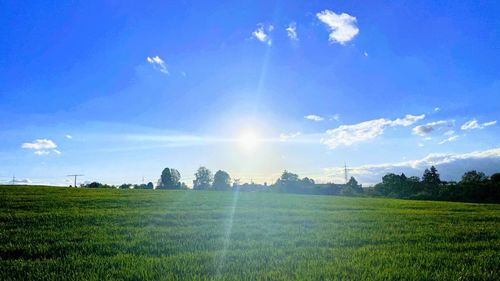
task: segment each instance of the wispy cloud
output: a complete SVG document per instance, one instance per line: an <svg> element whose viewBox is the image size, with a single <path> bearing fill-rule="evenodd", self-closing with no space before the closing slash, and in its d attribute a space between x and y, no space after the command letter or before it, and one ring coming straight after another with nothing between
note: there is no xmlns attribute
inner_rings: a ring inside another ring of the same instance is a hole
<svg viewBox="0 0 500 281"><path fill-rule="evenodd" d="M327 25L330 31L329 37L329 41L333 43L337 43L344 44L352 39L360 32L356 24L357 19L354 17L346 13L338 14L332 11L328 10L324 10L316 14L317 18L325 24Z"/></svg>
<svg viewBox="0 0 500 281"><path fill-rule="evenodd" d="M65 137L68 139L72 139L73 137L71 135L67 134Z"/></svg>
<svg viewBox="0 0 500 281"><path fill-rule="evenodd" d="M22 179L21 179L13 178L15 179L11 179L4 181L3 182L3 183L8 184L31 184L32 182L31 180L26 178Z"/></svg>
<svg viewBox="0 0 500 281"><path fill-rule="evenodd" d="M480 124L476 119L473 119L468 121L461 126L461 130L469 130L478 129L482 129L486 127L495 125L497 122L496 120Z"/></svg>
<svg viewBox="0 0 500 281"><path fill-rule="evenodd" d="M291 22L287 27L286 29L288 37L292 40L298 41L298 37L296 29L296 24L295 22Z"/></svg>
<svg viewBox="0 0 500 281"><path fill-rule="evenodd" d="M494 121L486 122L481 125L484 127L486 127L495 125L497 122L495 119Z"/></svg>
<svg viewBox="0 0 500 281"><path fill-rule="evenodd" d="M330 120L339 121L340 119L340 115L339 114L335 114L331 116Z"/></svg>
<svg viewBox="0 0 500 281"><path fill-rule="evenodd" d="M52 140L46 139L37 139L36 141L24 143L20 146L25 149L33 149L35 154L40 156L49 154L51 149L54 153L60 154L60 151L56 150L57 146Z"/></svg>
<svg viewBox="0 0 500 281"><path fill-rule="evenodd" d="M161 72L165 74L169 74L166 64L159 56L151 57L148 56L146 60L147 60L147 62L151 64L157 69Z"/></svg>
<svg viewBox="0 0 500 281"><path fill-rule="evenodd" d="M450 128L454 126L455 121L453 120L440 120L442 121L431 122L424 125L420 125L413 128L413 134L415 134L424 137L434 131L439 130L443 128Z"/></svg>
<svg viewBox="0 0 500 281"><path fill-rule="evenodd" d="M311 115L304 116L305 119L313 121L323 121L324 119L323 117L316 115L311 114Z"/></svg>
<svg viewBox="0 0 500 281"><path fill-rule="evenodd" d="M286 134L282 133L281 135L280 133L280 141L284 142L297 137L301 135L301 132L295 132L297 133Z"/></svg>
<svg viewBox="0 0 500 281"><path fill-rule="evenodd" d="M270 46L272 43L272 41L270 37L270 34L274 28L274 26L272 25L268 25L267 27L263 24L259 23L256 30L252 32L252 35L257 39L262 42L267 44Z"/></svg>
<svg viewBox="0 0 500 281"><path fill-rule="evenodd" d="M383 118L379 119L371 120L351 125L342 125L334 129L327 130L326 133L327 136L321 141L332 149L342 145L349 146L355 143L371 140L383 134L384 130L388 127L399 126L409 126L426 117L423 113L422 115L407 115L403 118L399 118L392 120Z"/></svg>
<svg viewBox="0 0 500 281"><path fill-rule="evenodd" d="M451 136L446 139L445 139L438 143L439 145L440 143L440 145L448 142L452 142L457 140L458 139L458 135L453 135Z"/></svg>
<svg viewBox="0 0 500 281"><path fill-rule="evenodd" d="M495 149L459 154L444 154L436 153L430 154L421 159L401 162L378 164L349 167L349 174L354 176L361 182L367 184L372 184L381 181L381 177L388 173L404 173L408 176L414 175L418 176L422 175L424 169L433 165L437 167L443 179L452 180L458 180L464 172L474 169L485 172L487 175L498 171L496 169L500 164L500 147ZM334 181L343 182L343 167L332 167L324 169L325 174L334 177Z"/></svg>
<svg viewBox="0 0 500 281"><path fill-rule="evenodd" d="M455 135L455 131L453 130L449 130L444 133L442 134L445 136L450 136Z"/></svg>

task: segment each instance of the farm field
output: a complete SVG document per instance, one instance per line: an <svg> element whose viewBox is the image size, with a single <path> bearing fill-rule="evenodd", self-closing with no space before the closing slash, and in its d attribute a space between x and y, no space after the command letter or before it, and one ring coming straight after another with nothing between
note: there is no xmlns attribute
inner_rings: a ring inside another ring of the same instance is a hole
<svg viewBox="0 0 500 281"><path fill-rule="evenodd" d="M0 280L271 280L494 280L500 277L500 205L398 200L388 199L298 195L270 193L246 193L194 191L83 189L49 187L0 186Z"/></svg>

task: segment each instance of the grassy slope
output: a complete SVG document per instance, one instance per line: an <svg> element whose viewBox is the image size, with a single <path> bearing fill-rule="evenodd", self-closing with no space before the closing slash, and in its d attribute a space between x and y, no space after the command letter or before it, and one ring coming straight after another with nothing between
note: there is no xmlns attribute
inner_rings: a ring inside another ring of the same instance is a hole
<svg viewBox="0 0 500 281"><path fill-rule="evenodd" d="M57 279L101 280L106 279L151 280L191 279L304 280L459 280L491 280L500 277L500 205L493 205L363 198L253 193L129 190L98 190L40 187L11 187L1 186L0 194L0 280Z"/></svg>

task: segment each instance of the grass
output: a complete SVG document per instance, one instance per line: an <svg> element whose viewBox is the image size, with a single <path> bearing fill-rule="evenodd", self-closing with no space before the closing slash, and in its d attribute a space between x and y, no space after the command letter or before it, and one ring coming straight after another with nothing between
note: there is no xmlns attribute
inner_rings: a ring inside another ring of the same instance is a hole
<svg viewBox="0 0 500 281"><path fill-rule="evenodd" d="M0 186L0 280L237 280L498 280L500 273L500 205L395 200L391 199L359 198L262 193L242 193L220 192L82 189L42 187Z"/></svg>

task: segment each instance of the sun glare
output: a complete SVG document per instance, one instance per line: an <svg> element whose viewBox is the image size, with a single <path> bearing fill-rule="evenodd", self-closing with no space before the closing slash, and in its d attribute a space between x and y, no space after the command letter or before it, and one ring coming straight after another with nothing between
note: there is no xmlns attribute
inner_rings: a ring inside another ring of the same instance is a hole
<svg viewBox="0 0 500 281"><path fill-rule="evenodd" d="M256 145L258 144L259 140L257 136L254 131L249 130L242 132L238 139L238 142L242 148L249 150L255 148Z"/></svg>

